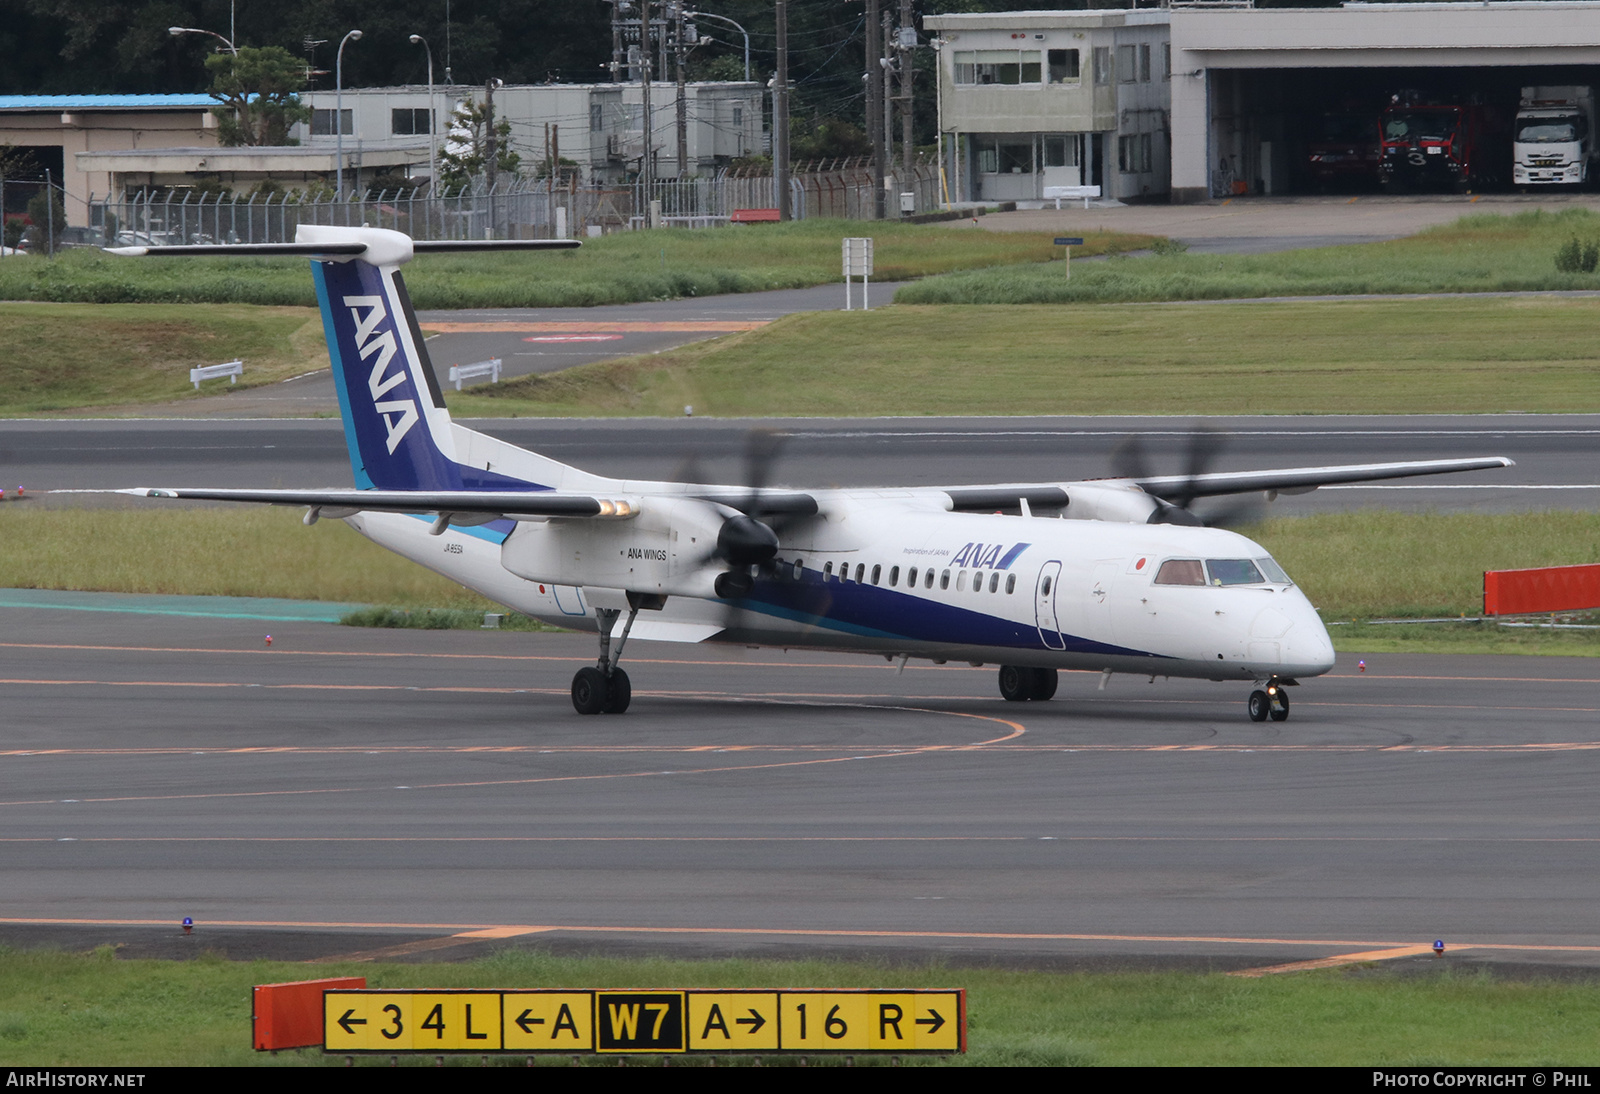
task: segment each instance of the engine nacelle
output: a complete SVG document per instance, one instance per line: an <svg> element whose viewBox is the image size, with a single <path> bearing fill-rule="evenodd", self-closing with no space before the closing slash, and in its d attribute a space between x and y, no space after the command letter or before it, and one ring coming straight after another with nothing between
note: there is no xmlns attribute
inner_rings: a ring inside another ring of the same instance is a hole
<svg viewBox="0 0 1600 1094"><path fill-rule="evenodd" d="M715 580L727 567L714 553L725 521L740 515L731 508L691 498L653 497L642 500L634 516L624 519L560 519L521 522L502 544L501 561L507 571L529 580L559 585L607 587L648 594L713 597Z"/></svg>
<svg viewBox="0 0 1600 1094"><path fill-rule="evenodd" d="M1067 518L1144 524L1150 522L1150 517L1164 506L1158 499L1136 488L1124 485L1100 485L1092 484L1075 484L1070 490L1071 502L1064 514Z"/></svg>

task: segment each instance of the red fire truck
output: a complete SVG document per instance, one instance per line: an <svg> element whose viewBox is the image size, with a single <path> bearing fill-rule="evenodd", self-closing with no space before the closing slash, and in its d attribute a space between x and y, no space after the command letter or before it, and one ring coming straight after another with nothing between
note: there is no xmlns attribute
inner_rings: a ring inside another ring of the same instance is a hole
<svg viewBox="0 0 1600 1094"><path fill-rule="evenodd" d="M1510 179L1510 113L1490 106L1467 103L1416 103L1397 98L1384 111L1380 120L1381 156L1377 171L1381 187L1393 191L1421 189L1465 191L1505 184Z"/></svg>

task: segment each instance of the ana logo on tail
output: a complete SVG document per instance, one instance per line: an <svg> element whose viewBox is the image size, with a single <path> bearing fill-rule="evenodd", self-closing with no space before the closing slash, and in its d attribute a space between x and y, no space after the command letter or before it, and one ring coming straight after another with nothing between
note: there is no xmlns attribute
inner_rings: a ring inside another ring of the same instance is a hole
<svg viewBox="0 0 1600 1094"><path fill-rule="evenodd" d="M401 441L420 418L414 399L394 399L381 401L385 395L405 380L406 376L403 359L401 369L387 378L384 373L397 351L396 336L392 328L377 333L378 326L388 315L381 296L345 296L342 303L349 308L356 326L355 337L360 357L364 360L377 355L369 376L369 387L375 410L383 419L387 433L386 441L388 453L392 455Z"/></svg>

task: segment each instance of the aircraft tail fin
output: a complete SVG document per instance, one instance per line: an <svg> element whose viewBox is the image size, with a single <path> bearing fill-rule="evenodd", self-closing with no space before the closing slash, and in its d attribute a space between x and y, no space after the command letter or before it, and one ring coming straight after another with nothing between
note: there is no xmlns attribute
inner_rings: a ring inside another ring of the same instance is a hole
<svg viewBox="0 0 1600 1094"><path fill-rule="evenodd" d="M411 240L401 234L378 229L301 226L296 242L312 244L358 241L368 245L360 256L313 256L312 268L356 486L363 488L414 490L462 490L525 489L542 485L458 461L454 429L399 267L412 256Z"/></svg>

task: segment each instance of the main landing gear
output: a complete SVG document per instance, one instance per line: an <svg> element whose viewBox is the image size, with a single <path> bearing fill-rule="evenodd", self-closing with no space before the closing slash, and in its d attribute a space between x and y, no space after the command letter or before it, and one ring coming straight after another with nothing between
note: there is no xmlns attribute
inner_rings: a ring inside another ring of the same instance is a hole
<svg viewBox="0 0 1600 1094"><path fill-rule="evenodd" d="M580 669L573 678L571 692L573 705L578 714L587 715L604 713L619 714L627 711L631 700L631 684L627 673L617 665L639 608L633 606L629 612L627 621L613 651L611 647L611 631L621 612L616 609L597 609L600 653L597 666Z"/></svg>
<svg viewBox="0 0 1600 1094"><path fill-rule="evenodd" d="M1057 669L1005 665L999 668L999 687L1002 697L1008 701L1050 700L1056 692L1058 683Z"/></svg>
<svg viewBox="0 0 1600 1094"><path fill-rule="evenodd" d="M1263 682L1258 680L1258 687L1250 693L1247 703L1247 710L1250 719L1255 722L1264 722L1269 718L1276 723L1286 721L1289 715L1290 704L1285 688L1285 682L1274 678Z"/></svg>

